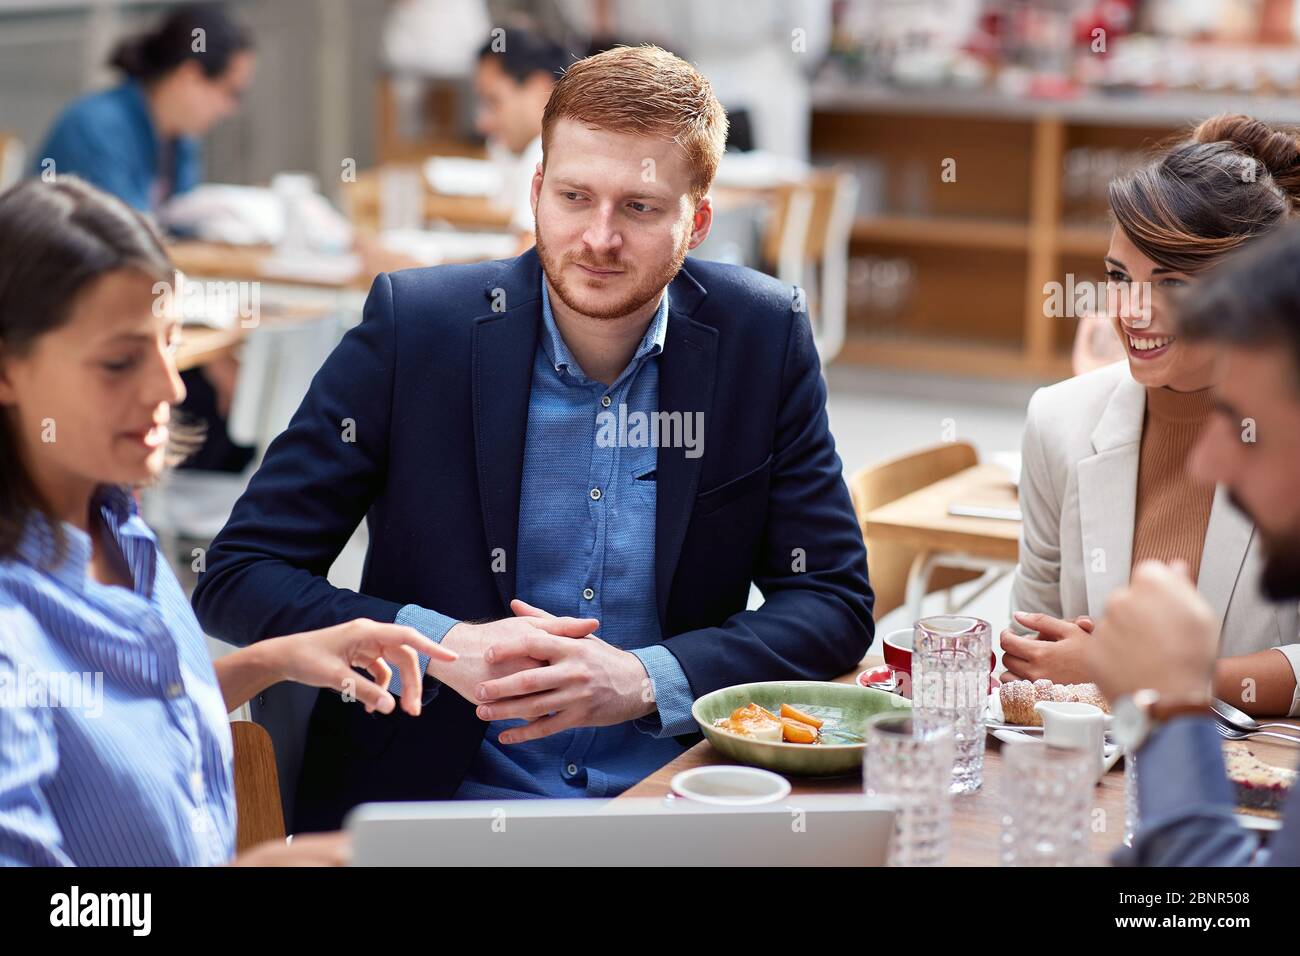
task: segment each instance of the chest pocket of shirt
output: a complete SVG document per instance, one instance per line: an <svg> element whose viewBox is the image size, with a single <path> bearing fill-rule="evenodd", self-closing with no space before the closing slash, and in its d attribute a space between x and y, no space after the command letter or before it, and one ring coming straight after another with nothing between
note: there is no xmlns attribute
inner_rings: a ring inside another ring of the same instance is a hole
<svg viewBox="0 0 1300 956"><path fill-rule="evenodd" d="M633 469L632 477L633 495L633 503L637 506L648 507L653 512L657 505L657 463L651 463Z"/></svg>
<svg viewBox="0 0 1300 956"><path fill-rule="evenodd" d="M769 486L772 458L770 454L759 466L718 486L697 495L694 513L701 517L712 513L744 497Z"/></svg>

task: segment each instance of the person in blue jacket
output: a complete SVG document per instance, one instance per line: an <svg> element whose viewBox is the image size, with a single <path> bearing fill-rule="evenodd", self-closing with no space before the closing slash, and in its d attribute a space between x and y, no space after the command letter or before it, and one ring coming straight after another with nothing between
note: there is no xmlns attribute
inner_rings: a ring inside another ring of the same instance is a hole
<svg viewBox="0 0 1300 956"><path fill-rule="evenodd" d="M193 188L201 178L199 137L237 110L254 74L255 58L250 32L217 5L198 4L172 11L153 31L127 38L116 49L109 63L126 77L120 85L76 99L57 118L33 160L33 173L48 179L73 173L143 212L156 212L169 198Z"/></svg>
<svg viewBox="0 0 1300 956"><path fill-rule="evenodd" d="M418 719L361 720L318 693L290 702L273 688L256 703L281 752L303 740L291 813L296 831L333 829L354 805L372 801L614 796L670 761L699 736L692 702L722 687L758 681L832 679L858 666L875 629L865 549L828 424L825 390L802 291L745 268L686 258L708 235L713 213L708 193L726 140L727 118L704 76L663 49L618 47L571 65L552 93L543 121L543 162L532 178L536 247L511 260L406 270L376 277L362 317L322 367L288 427L273 443L207 555L192 602L206 632L244 647L302 627L326 627L356 616L411 626L460 655L457 669L430 660L420 678L426 707ZM359 590L335 588L326 573L361 520L369 525L369 549ZM600 622L578 637L519 632L520 621L552 622L552 617ZM747 608L752 584L764 594L762 608Z"/></svg>

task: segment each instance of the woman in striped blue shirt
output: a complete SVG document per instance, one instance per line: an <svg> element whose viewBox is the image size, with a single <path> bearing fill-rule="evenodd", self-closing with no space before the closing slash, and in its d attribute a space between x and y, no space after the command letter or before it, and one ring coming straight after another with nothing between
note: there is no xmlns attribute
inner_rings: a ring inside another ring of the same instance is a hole
<svg viewBox="0 0 1300 956"><path fill-rule="evenodd" d="M417 652L449 661L456 656L408 627L364 621L267 640L212 662L185 596L137 511L131 490L154 480L176 456L180 442L169 427L170 409L185 395L173 360L178 321L163 304L175 275L158 237L137 212L73 177L51 183L29 180L0 195L0 865L203 865L228 863L234 856L235 817L228 712L275 681L289 679L350 694L368 709L390 714L397 705L388 690L392 660L402 673L402 710L418 715L421 699ZM235 862L297 864L342 862L347 847L335 833L257 847Z"/></svg>

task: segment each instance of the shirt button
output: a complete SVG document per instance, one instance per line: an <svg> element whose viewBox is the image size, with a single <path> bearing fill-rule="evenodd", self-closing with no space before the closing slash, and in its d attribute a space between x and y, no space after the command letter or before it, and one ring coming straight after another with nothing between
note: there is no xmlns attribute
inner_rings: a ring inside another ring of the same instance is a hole
<svg viewBox="0 0 1300 956"><path fill-rule="evenodd" d="M590 492L590 496L593 501L599 501L602 496L602 491L598 488L592 488Z"/></svg>
<svg viewBox="0 0 1300 956"><path fill-rule="evenodd" d="M594 598L595 594L594 590L590 588L585 588L582 593L584 600L590 601Z"/></svg>
<svg viewBox="0 0 1300 956"><path fill-rule="evenodd" d="M179 697L183 692L183 687L179 682L174 682L167 685L165 689L166 696L173 699Z"/></svg>
<svg viewBox="0 0 1300 956"><path fill-rule="evenodd" d="M602 406L607 408L611 406L612 400L609 395L603 395L601 401Z"/></svg>

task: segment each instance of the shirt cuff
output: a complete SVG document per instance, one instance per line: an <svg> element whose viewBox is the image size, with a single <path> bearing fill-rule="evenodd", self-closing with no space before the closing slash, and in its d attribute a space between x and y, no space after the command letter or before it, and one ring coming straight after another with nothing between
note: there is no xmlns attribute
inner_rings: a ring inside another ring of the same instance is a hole
<svg viewBox="0 0 1300 956"><path fill-rule="evenodd" d="M1297 684L1288 714L1290 717L1300 716L1300 644L1288 644L1273 648L1285 656L1292 669Z"/></svg>
<svg viewBox="0 0 1300 956"><path fill-rule="evenodd" d="M396 624L412 627L436 643L440 643L449 631L460 622L450 617L414 604L408 604L400 608L394 620ZM429 658L423 654L418 654L419 661L418 665L420 673L424 675L424 698L421 705L426 705L436 697L442 684L426 674ZM399 669L392 667L392 676L387 689L396 697L401 694L402 685Z"/></svg>
<svg viewBox="0 0 1300 956"><path fill-rule="evenodd" d="M1138 753L1139 817L1143 829L1156 828L1178 817L1222 810L1230 813L1235 805L1233 788L1226 775L1222 755L1222 738L1215 730L1211 719L1206 717L1183 717L1174 719L1156 729Z"/></svg>
<svg viewBox="0 0 1300 956"><path fill-rule="evenodd" d="M656 712L633 721L634 727L642 732L658 738L671 737L697 732L699 728L690 711L694 700L689 682L677 658L662 643L630 651L643 663L655 694Z"/></svg>

